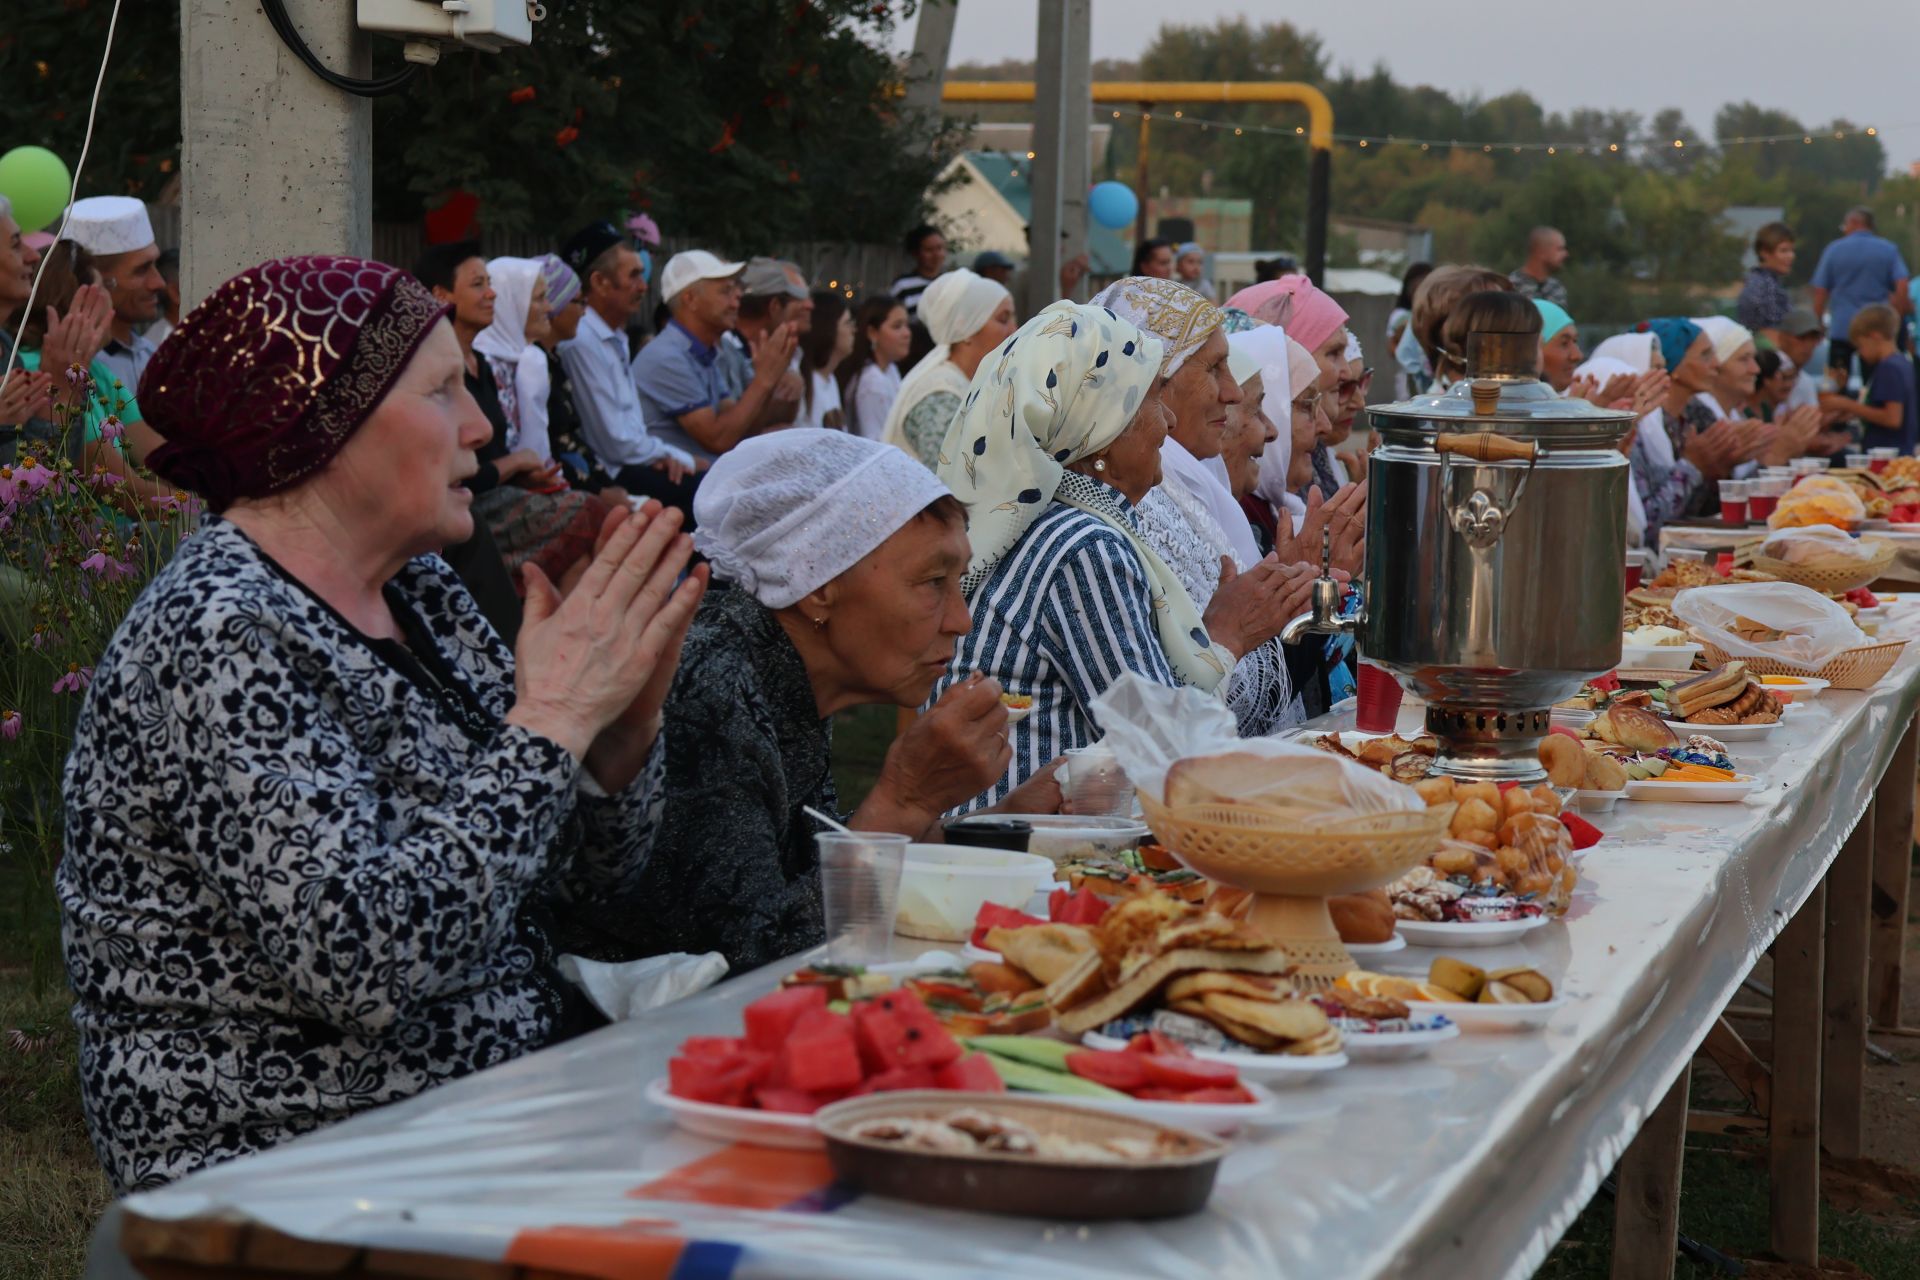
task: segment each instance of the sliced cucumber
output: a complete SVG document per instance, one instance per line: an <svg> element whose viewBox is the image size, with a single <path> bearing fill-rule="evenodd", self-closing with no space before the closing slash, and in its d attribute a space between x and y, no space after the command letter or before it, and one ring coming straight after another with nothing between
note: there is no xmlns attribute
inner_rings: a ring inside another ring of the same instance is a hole
<svg viewBox="0 0 1920 1280"><path fill-rule="evenodd" d="M1062 1041L1038 1037L1006 1035L991 1035L966 1038L964 1042L968 1047L1000 1057L1058 1072L1066 1072L1066 1055L1078 1050L1080 1046Z"/></svg>
<svg viewBox="0 0 1920 1280"><path fill-rule="evenodd" d="M1056 1071L1027 1062L1003 1057L993 1052L986 1052L986 1057L1009 1089L1037 1093L1107 1099L1126 1099L1128 1095L1064 1071Z"/></svg>

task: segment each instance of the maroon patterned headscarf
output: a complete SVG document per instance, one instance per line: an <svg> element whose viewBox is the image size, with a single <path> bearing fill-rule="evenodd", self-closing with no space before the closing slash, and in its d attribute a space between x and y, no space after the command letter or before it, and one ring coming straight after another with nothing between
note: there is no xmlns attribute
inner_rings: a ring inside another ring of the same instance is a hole
<svg viewBox="0 0 1920 1280"><path fill-rule="evenodd" d="M139 384L138 399L144 419L164 440L147 462L159 476L202 497L215 512L242 498L261 497L291 488L322 468L374 411L431 329L450 310L408 273L387 265L345 256L303 256L270 260L225 282L183 320L152 357Z"/></svg>

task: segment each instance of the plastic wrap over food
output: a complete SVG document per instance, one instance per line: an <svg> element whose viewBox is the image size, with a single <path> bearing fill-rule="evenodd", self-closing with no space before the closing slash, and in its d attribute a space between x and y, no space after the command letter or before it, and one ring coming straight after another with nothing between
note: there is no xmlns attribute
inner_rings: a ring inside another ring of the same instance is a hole
<svg viewBox="0 0 1920 1280"><path fill-rule="evenodd" d="M1807 569L1848 568L1873 561L1880 553L1883 546L1878 540L1856 539L1845 530L1830 524L1816 524L1798 528L1784 529L1769 535L1759 553L1768 558Z"/></svg>
<svg viewBox="0 0 1920 1280"><path fill-rule="evenodd" d="M1332 818L1421 809L1424 804L1413 790L1364 765L1294 742L1265 737L1240 739L1232 716L1218 700L1192 687L1170 687L1128 672L1093 701L1094 716L1107 731L1102 743L1111 749L1136 786L1159 803L1175 806L1214 798L1262 803L1263 807L1283 808L1309 824L1317 816ZM1175 794L1168 794L1171 775Z"/></svg>
<svg viewBox="0 0 1920 1280"><path fill-rule="evenodd" d="M1671 611L1704 639L1734 658L1762 658L1817 669L1848 650L1868 645L1869 640L1841 606L1811 588L1783 582L1765 582L1687 589L1676 594Z"/></svg>
<svg viewBox="0 0 1920 1280"><path fill-rule="evenodd" d="M1776 509L1768 519L1769 527L1775 529L1802 527L1830 527L1837 522L1854 527L1867 518L1866 506L1857 492L1845 482L1827 476L1813 476L1802 480L1779 499Z"/></svg>

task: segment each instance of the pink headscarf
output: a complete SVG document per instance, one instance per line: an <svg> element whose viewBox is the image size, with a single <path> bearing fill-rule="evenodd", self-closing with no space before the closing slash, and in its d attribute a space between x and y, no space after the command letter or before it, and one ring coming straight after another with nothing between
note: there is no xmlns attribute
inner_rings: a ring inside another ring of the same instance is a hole
<svg viewBox="0 0 1920 1280"><path fill-rule="evenodd" d="M1276 280L1253 285L1236 293L1228 302L1229 307L1239 309L1266 323L1284 325L1289 336L1311 350L1316 350L1338 329L1347 323L1348 315L1341 306L1303 275L1289 275Z"/></svg>

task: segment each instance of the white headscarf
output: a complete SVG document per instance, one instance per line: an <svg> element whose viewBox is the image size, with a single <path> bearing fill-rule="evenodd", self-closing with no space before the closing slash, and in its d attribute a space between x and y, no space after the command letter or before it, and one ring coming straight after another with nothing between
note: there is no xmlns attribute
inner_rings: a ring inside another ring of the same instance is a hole
<svg viewBox="0 0 1920 1280"><path fill-rule="evenodd" d="M1171 377L1221 326L1225 318L1221 310L1205 297L1178 281L1153 277L1131 276L1115 282L1093 298L1091 305L1106 308L1119 317L1159 337L1167 345L1165 375Z"/></svg>
<svg viewBox="0 0 1920 1280"><path fill-rule="evenodd" d="M1003 285L962 268L941 275L921 293L916 315L937 345L904 377L882 432L882 440L912 454L913 450L903 430L907 415L927 396L941 392L959 396L966 392L967 379L951 361L951 347L978 332L1011 296Z"/></svg>
<svg viewBox="0 0 1920 1280"><path fill-rule="evenodd" d="M1754 336L1750 330L1731 319L1723 316L1693 317L1692 322L1707 334L1712 345L1716 361L1724 362L1730 358L1744 345L1754 343Z"/></svg>
<svg viewBox="0 0 1920 1280"><path fill-rule="evenodd" d="M1262 409L1277 427L1277 438L1266 445L1259 463L1259 475L1254 493L1277 508L1285 507L1285 479L1291 457L1291 407L1293 398L1290 362L1292 349L1298 347L1279 326L1267 325L1229 335L1229 343L1237 351L1251 356L1260 363L1263 389Z"/></svg>
<svg viewBox="0 0 1920 1280"><path fill-rule="evenodd" d="M474 351L495 361L497 380L510 372L514 390L511 448L531 450L543 461L550 459L548 400L550 392L550 372L545 351L527 340L525 329L528 311L536 292L545 295L544 260L500 256L487 264L496 299L493 323L474 338Z"/></svg>
<svg viewBox="0 0 1920 1280"><path fill-rule="evenodd" d="M1319 366L1311 351L1289 336L1286 341L1287 395L1282 411L1283 416L1274 418L1280 437L1263 452L1255 494L1292 517L1296 532L1306 513L1306 505L1303 499L1287 489L1286 480L1291 454L1292 409L1295 388L1307 389L1315 385L1320 376Z"/></svg>
<svg viewBox="0 0 1920 1280"><path fill-rule="evenodd" d="M1577 378L1591 378L1599 382L1624 374L1636 374L1645 370L1636 370L1626 361L1615 356L1595 354L1577 367L1573 376ZM1642 419L1635 443L1638 448L1641 438L1648 436L1650 428L1664 447L1659 455L1655 455L1652 439L1648 439L1649 455L1665 457L1667 465L1671 466L1671 443L1667 440L1659 410L1654 410ZM1645 528L1644 508L1637 484L1630 471L1628 485L1628 526L1630 535Z"/></svg>
<svg viewBox="0 0 1920 1280"><path fill-rule="evenodd" d="M1354 331L1350 327L1347 332L1347 343L1343 358L1348 362L1364 359L1364 352L1361 342Z"/></svg>
<svg viewBox="0 0 1920 1280"><path fill-rule="evenodd" d="M791 606L858 563L933 502L951 492L922 465L893 448L839 430L792 428L748 438L716 460L694 496L695 548L712 563L715 576L739 586L771 610Z"/></svg>
<svg viewBox="0 0 1920 1280"><path fill-rule="evenodd" d="M970 597L1057 497L1104 521L1128 540L1150 583L1153 616L1168 663L1181 680L1212 691L1232 666L1233 656L1210 641L1194 604L1175 574L1143 540L1115 491L1111 502L1093 503L1061 493L1067 464L1101 453L1131 425L1159 371L1165 350L1161 341L1100 307L1059 300L1032 318L979 366L940 451L939 476L969 508L972 557L963 587Z"/></svg>
<svg viewBox="0 0 1920 1280"><path fill-rule="evenodd" d="M1615 335L1604 340L1594 349L1587 363L1591 365L1595 360L1606 358L1621 361L1634 373L1644 373L1655 367L1657 340L1654 334L1636 332ZM1665 368L1663 357L1658 367Z"/></svg>

